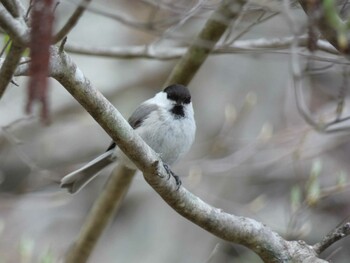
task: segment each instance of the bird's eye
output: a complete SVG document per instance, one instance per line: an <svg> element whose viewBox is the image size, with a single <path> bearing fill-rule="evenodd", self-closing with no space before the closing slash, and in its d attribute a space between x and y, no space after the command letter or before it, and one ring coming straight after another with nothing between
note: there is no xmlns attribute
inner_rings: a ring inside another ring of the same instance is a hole
<svg viewBox="0 0 350 263"><path fill-rule="evenodd" d="M186 97L188 98L185 98L184 102L185 104L189 104L191 102L191 98L190 97Z"/></svg>
<svg viewBox="0 0 350 263"><path fill-rule="evenodd" d="M172 95L173 94L168 94L167 97L170 101L171 100L176 101L176 96Z"/></svg>

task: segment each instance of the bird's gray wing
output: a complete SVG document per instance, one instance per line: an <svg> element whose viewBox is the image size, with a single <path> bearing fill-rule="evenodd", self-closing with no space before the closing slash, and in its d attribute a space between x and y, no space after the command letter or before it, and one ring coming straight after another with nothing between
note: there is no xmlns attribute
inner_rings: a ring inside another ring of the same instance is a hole
<svg viewBox="0 0 350 263"><path fill-rule="evenodd" d="M139 105L129 118L128 121L130 125L133 129L138 129L136 128L140 127L143 122L152 112L157 110L158 108L158 106L154 104L142 103L144 104ZM108 148L107 151L111 150L111 149L115 148L116 145L115 142L112 142Z"/></svg>
<svg viewBox="0 0 350 263"><path fill-rule="evenodd" d="M134 129L138 129L136 128L140 127L143 122L152 112L157 110L158 108L158 106L154 104L149 104L143 103L145 104L141 104L133 113L129 118L128 121L131 126Z"/></svg>

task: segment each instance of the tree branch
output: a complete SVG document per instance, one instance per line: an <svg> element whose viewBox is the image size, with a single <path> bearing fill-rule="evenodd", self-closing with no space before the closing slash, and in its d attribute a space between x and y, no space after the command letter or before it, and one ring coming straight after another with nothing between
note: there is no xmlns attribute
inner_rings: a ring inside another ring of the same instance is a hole
<svg viewBox="0 0 350 263"><path fill-rule="evenodd" d="M6 32L11 38L13 42L19 45L23 45L24 46L28 44L30 39L28 29L23 18L22 17L14 18L11 15L1 4L0 6L0 25Z"/></svg>
<svg viewBox="0 0 350 263"><path fill-rule="evenodd" d="M8 0L1 0L1 2L4 6L11 14L12 16L17 18L18 16L19 18L20 12L19 10L16 2Z"/></svg>
<svg viewBox="0 0 350 263"><path fill-rule="evenodd" d="M194 76L207 57L233 20L238 17L242 8L246 2L245 0L229 1L231 0L223 0L218 8L213 13L196 39L189 49L175 67L168 78L164 86L167 86L173 83L177 83L187 85Z"/></svg>
<svg viewBox="0 0 350 263"><path fill-rule="evenodd" d="M146 180L170 206L183 216L209 232L225 240L241 244L246 246L257 253L266 262L308 262L317 263L327 262L316 257L321 250L316 245L312 247L303 242L287 241L267 227L261 223L249 218L241 217L226 213L219 209L211 206L182 187L176 192L177 186L173 179L167 180L167 174L157 154L138 136L122 116L98 90L94 88L76 65L66 53L60 51L55 47L51 47L51 60L50 75L62 84L72 95L90 114L112 138L118 145L143 173ZM133 178L131 171L128 178L120 177L121 172L116 172L109 180L104 191L91 212L86 223L82 229L79 237L68 256L67 261L76 263L85 262L110 218L119 205ZM190 52L198 51L200 56L190 56L180 62L189 71L194 71L187 76L181 76L188 73L177 66L176 71L168 81L180 81L188 83L208 55L216 42L196 42L197 48L190 48ZM16 74L25 74L27 65L20 65ZM207 35L203 33L208 38L210 34L214 39L224 32L216 31L212 36L209 30ZM241 8L242 3L235 3ZM2 12L0 8L0 25Z"/></svg>
<svg viewBox="0 0 350 263"><path fill-rule="evenodd" d="M14 45L13 43L12 45L9 52L6 57L4 62L1 67L0 72L0 97L1 99L8 85L13 77L14 73L21 58L22 54L24 50L24 47Z"/></svg>
<svg viewBox="0 0 350 263"><path fill-rule="evenodd" d="M159 159L152 149L150 149L132 129L115 108L96 90L92 88L89 82L64 52L57 53L59 58L52 61L62 61L51 68L55 69L57 67L61 69L57 72L53 72L53 76L75 97L94 118L100 119L101 118L107 120L102 127L106 130L108 134L114 134L116 128L122 133L111 137L122 151L128 149L128 156L142 172L152 171L149 173L156 177L158 173L158 166L154 167L152 164L159 163ZM76 243L77 245L69 255L69 259L73 259L73 263L85 262L99 236L106 225L108 219L101 221L94 219L97 215L93 212L91 212ZM216 42L223 32L219 31L219 33L204 29L205 34L199 36L210 42L213 38ZM225 30L230 21L229 17L223 17L219 16L214 19L220 19L220 22L213 21L208 25L217 24L221 25L221 30ZM100 225L97 226L100 231L95 232L93 227L89 227L90 223L94 221ZM111 187L104 190L103 195L110 196ZM104 202L120 202L120 199L104 199ZM83 246L78 244L89 244L89 250L85 251ZM162 176L167 177L163 166L159 166L162 171ZM176 183L169 186L172 190L177 188ZM77 261L79 254L83 254L81 261ZM202 58L200 63L203 63L207 55ZM91 94L92 91L94 97L90 97L85 94ZM94 242L90 242L89 237L93 237ZM221 10L222 13L226 14L228 10ZM111 116L118 116L113 121ZM234 5L226 5L225 7L231 7ZM113 204L105 204L103 205L113 206ZM226 25L222 24L223 18ZM123 174L118 175L122 178ZM108 215L112 216L113 212ZM223 8L222 4L219 8ZM143 152L139 151L143 148Z"/></svg>
<svg viewBox="0 0 350 263"><path fill-rule="evenodd" d="M176 192L177 186L175 180L167 180L167 175L157 154L138 136L121 115L102 95L99 91L94 88L66 53L59 52L58 48L53 47L51 51L52 58L50 75L60 82L91 115L112 138L143 173L146 180L170 206L183 216L209 232L225 240L246 246L257 253L265 262L321 263L325 261L316 257L322 250L316 246L312 247L301 241L286 241L276 233L259 222L252 219L233 215L224 212L220 209L211 206L182 187ZM119 167L108 181L102 194L95 205L87 222L82 229L79 238L68 255L67 262L85 262L93 247L111 216L120 204L132 180L132 171L127 171L128 177L120 177ZM16 74L28 74L24 64Z"/></svg>
<svg viewBox="0 0 350 263"><path fill-rule="evenodd" d="M340 226L331 231L322 241L318 243L313 246L314 250L319 254L326 250L329 247L336 242L346 237L350 234L350 222L346 222L348 223L343 224Z"/></svg>
<svg viewBox="0 0 350 263"><path fill-rule="evenodd" d="M184 217L213 234L225 240L244 245L256 252L265 262L327 262L317 258L316 254L312 247L302 242L286 241L276 233L267 227L253 219L231 215L209 205L182 187L176 192L177 186L174 179L167 180L167 174L158 156L134 131L121 115L103 96L99 91L92 87L89 81L65 53L59 54L57 48L53 48L51 54L53 55L52 76L61 83L101 126L143 173L148 182L169 205ZM116 187L109 181L103 194L109 196L108 192ZM107 222L107 217L101 221ZM116 200L108 200L109 203Z"/></svg>
<svg viewBox="0 0 350 263"><path fill-rule="evenodd" d="M67 22L61 29L53 38L53 43L56 43L62 40L75 26L82 15L86 9L86 8L91 1L92 0L82 0L78 7L77 8L68 20Z"/></svg>
<svg viewBox="0 0 350 263"><path fill-rule="evenodd" d="M182 47L178 47L164 48L160 47L154 48L151 46L142 45L138 46L116 47L107 48L68 43L65 45L65 51L76 54L122 59L142 59L171 60L181 58L186 52L188 48ZM263 52L270 49L272 50L289 48L293 40L293 37L286 37L282 38L272 38L268 39L264 38L248 40L236 40L232 46L220 45L213 48L211 54L218 55L243 52L248 51L256 53ZM339 54L339 52L330 44L327 41L320 40L316 41L317 49L331 54ZM308 41L308 36L300 36L298 39L298 45L301 47L307 47Z"/></svg>

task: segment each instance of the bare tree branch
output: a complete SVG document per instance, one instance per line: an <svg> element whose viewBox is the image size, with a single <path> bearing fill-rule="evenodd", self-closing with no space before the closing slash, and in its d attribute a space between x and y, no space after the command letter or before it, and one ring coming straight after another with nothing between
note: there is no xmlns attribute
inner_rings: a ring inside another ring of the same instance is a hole
<svg viewBox="0 0 350 263"><path fill-rule="evenodd" d="M79 69L65 53L59 54L56 48L51 51L53 55L52 76L58 80L91 115L112 138L143 173L148 182L169 205L184 217L213 234L225 240L244 245L256 252L265 262L327 262L318 258L312 247L302 242L290 241L285 241L279 235L255 220L248 218L231 215L209 205L182 187L176 192L177 186L175 180L167 180L167 174L158 156L133 130L121 115L102 95L99 91L94 88ZM110 180L107 187L114 190Z"/></svg>
<svg viewBox="0 0 350 263"><path fill-rule="evenodd" d="M17 46L13 43L8 54L6 57L4 62L1 67L0 72L0 98L2 97L7 87L11 80L19 62L21 58L24 48L20 46Z"/></svg>
<svg viewBox="0 0 350 263"><path fill-rule="evenodd" d="M157 154L150 148L143 141L133 130L121 115L90 83L67 54L59 52L58 48L51 48L52 62L50 75L60 82L94 118L144 174L146 180L170 206L183 216L209 232L225 240L244 245L256 252L265 262L321 263L325 261L316 257L321 251L316 245L312 247L301 241L287 241L267 227L253 219L231 215L209 205L182 187L176 192L177 185L173 179L167 181L167 175ZM120 202L131 182L132 172L128 172L130 177L119 177L120 171L113 174L106 185L106 188L92 212L95 216L89 216L88 223L83 226L80 237L72 248L66 262L85 262L99 236L108 222L110 217L120 204ZM26 65L23 65L18 74L27 74Z"/></svg>
<svg viewBox="0 0 350 263"><path fill-rule="evenodd" d="M186 52L188 48L182 47L168 47L164 48L160 47L154 48L151 44L150 46L142 45L138 46L116 47L107 48L83 45L71 43L67 43L65 46L65 51L77 54L122 59L141 59L171 60L181 58ZM233 45L229 46L225 45L217 45L212 51L211 55L219 55L231 53L238 53L246 51L259 53L260 52L265 52L270 49L272 50L289 48L294 37L285 37L283 38L272 38L268 39L264 38L248 40L236 40ZM320 50L332 54L339 54L339 52L331 45L327 42L319 39L316 44L319 51ZM300 36L298 39L300 47L307 47L307 36Z"/></svg>
<svg viewBox="0 0 350 263"><path fill-rule="evenodd" d="M8 0L1 0L1 2L4 6L11 14L12 16L16 18L19 17L20 13L20 11L19 10L16 2Z"/></svg>
<svg viewBox="0 0 350 263"><path fill-rule="evenodd" d="M350 234L350 222L346 222L348 223L343 224L340 226L331 231L322 241L318 243L313 246L314 250L319 254L325 250L336 242L346 237Z"/></svg>
<svg viewBox="0 0 350 263"><path fill-rule="evenodd" d="M151 23L146 23L142 21L134 21L132 20L124 14L118 14L114 12L108 12L104 10L100 7L90 5L87 9L90 13L93 13L98 15L102 15L103 17L112 19L119 22L120 23L131 28L132 28L153 34L158 35L163 35L163 29L160 27L168 27L172 25L176 25L180 20L181 22L182 17L170 18L165 19L160 21L154 21ZM73 2L69 2L77 5L79 5ZM182 11L181 16L183 13Z"/></svg>
<svg viewBox="0 0 350 263"><path fill-rule="evenodd" d="M67 22L61 29L53 38L53 43L56 43L62 40L75 26L82 15L86 9L86 8L91 1L92 0L82 0L78 7L77 8L68 20Z"/></svg>
<svg viewBox="0 0 350 263"><path fill-rule="evenodd" d="M13 18L9 12L2 6L0 4L0 26L5 30L7 34L9 34L13 42L17 43L19 45L25 45L29 43L29 33L26 25L24 19L20 17L16 18Z"/></svg>
<svg viewBox="0 0 350 263"><path fill-rule="evenodd" d="M130 135L133 137L118 138L113 136L112 139L117 143L121 150L132 147L131 144L136 143L136 147L142 147L147 151L143 153L137 150L129 152L134 157L130 160L146 158L140 162L136 161L136 165L141 171L146 172L153 176L158 174L158 169L159 159L149 147L135 134L133 130L128 131L123 128L127 127L131 128L125 121L115 108L99 93L91 89L85 90L79 85L91 86L88 81L71 61L68 56L64 56L64 52L60 52L61 60L64 60L63 63L59 63L60 67L65 66L63 70L65 70L53 75L63 86L68 87L67 90L75 97L79 97L78 101L92 114L100 112L104 112L106 118L110 119L111 115L119 114L119 120L115 119L116 122L110 120L107 121L109 127L102 127L111 132L117 127L121 128L126 136ZM94 243L90 243L89 237L94 237L93 241L96 241L109 220L98 221L93 217L100 216L92 213L88 216L90 218L84 226L82 232L80 236L83 240L78 240L76 244L85 243L91 244L87 253L84 247L78 245L70 254L68 257L75 260L69 262L79 263L78 259L80 254L85 255L80 262L84 261L92 251ZM203 39L207 42L215 44L225 30L230 21L231 16L226 16L222 17L222 13L226 15L231 14L231 10L225 9L233 6L227 4L226 0L224 1L226 4L220 6L220 12L215 12L209 25L211 30L204 29L198 40L202 43ZM102 230L96 233L93 228L88 226L90 221L96 221L101 224L97 227ZM85 92L89 93L94 91L95 102L87 100ZM206 53L200 63L203 63L209 52L207 48L201 46L198 50L207 50ZM101 107L99 98L105 101L107 108ZM104 199L104 202L120 202L120 200L110 199ZM110 196L112 193L104 193L111 190L111 188L107 188L102 195ZM81 80L77 84L75 76L77 72ZM162 176L166 177L164 168L161 165L162 171ZM173 190L178 187L170 184L169 187ZM219 29L219 32L212 32L213 28ZM115 177L124 177L126 175L120 174ZM201 58L201 54L197 54L197 58ZM135 135L139 140L134 140ZM127 189L121 191L126 193ZM123 198L120 194L119 199ZM113 215L110 212L109 216ZM129 142L125 144L122 142ZM156 166L151 164L157 164ZM112 204L107 206L113 206Z"/></svg>
<svg viewBox="0 0 350 263"><path fill-rule="evenodd" d="M233 215L224 212L220 209L211 206L182 187L176 192L177 186L173 179L167 181L167 174L158 155L138 136L122 116L97 89L95 89L77 66L66 53L55 47L51 47L51 65L49 74L62 84L71 94L93 117L143 173L146 180L171 207L184 217L211 233L225 240L243 245L254 251L266 262L308 262L316 263L327 262L317 257L322 250L321 245L312 247L303 242L287 241L263 224L252 219ZM115 173L109 180L104 191L96 203L81 231L79 236L68 256L67 261L77 263L86 261L107 223L117 209L126 193L133 177L133 171L127 171L123 168L118 168ZM244 4L242 0L237 2L225 1L213 15L215 19L207 23L208 28L203 30L198 39L186 54L185 59L181 60L168 82L188 83L202 64L224 32L231 19L235 17ZM16 37L22 36L15 26L17 20L11 18L10 22L4 23L9 32ZM18 66L15 74L28 74L28 64ZM0 7L0 26L4 17ZM124 172L130 174L125 179ZM293 37L292 44L297 43ZM218 11L221 16L214 15ZM26 27L21 27L26 31Z"/></svg>
<svg viewBox="0 0 350 263"><path fill-rule="evenodd" d="M172 83L178 83L187 85L196 73L214 47L225 31L230 23L236 18L237 18L242 8L246 2L243 0L233 1L223 0L220 5L213 13L196 39L187 52L177 64L168 78L164 86L166 86Z"/></svg>

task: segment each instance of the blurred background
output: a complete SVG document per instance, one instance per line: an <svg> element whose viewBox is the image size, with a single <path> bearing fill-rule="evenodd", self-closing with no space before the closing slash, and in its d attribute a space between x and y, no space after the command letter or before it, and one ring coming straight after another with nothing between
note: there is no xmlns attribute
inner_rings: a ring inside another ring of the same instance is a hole
<svg viewBox="0 0 350 263"><path fill-rule="evenodd" d="M347 96L348 62L338 55L320 50L312 54L302 45L293 54L288 46L272 48L233 49L234 40L264 40L269 41L292 36L290 17L299 35L307 33L307 18L297 3L291 2L291 8L286 11L281 3L272 1L257 4L253 1L246 5L239 18L230 28L218 45L223 51L208 58L190 84L197 125L196 139L189 154L172 168L180 176L184 186L206 202L229 213L253 218L265 224L288 239L301 239L313 245L349 216L350 208L347 175L349 171L349 132L319 133L303 119L297 109L291 59L294 55L303 73L303 100L317 122L328 123L335 118L337 105L343 100L345 118L348 111ZM112 167L76 195L71 195L58 187L62 177L101 153L109 146L110 139L102 129L62 86L51 79L49 95L51 124L46 126L41 123L36 113L31 116L25 115L27 77L17 77L18 87L10 85L0 103L0 262L62 262L65 254L75 239L93 203L103 187ZM160 90L178 59L146 58L142 57L122 58L76 54L78 48L109 50L122 47L126 52L136 46L143 46L152 54L162 51L167 55L180 48L188 46L201 29L219 1L103 0L93 1L68 37L66 49L83 73L115 106L127 118L140 102L151 97ZM183 218L166 205L138 173L118 213L104 233L88 262L141 262L145 263L170 262L192 263L199 262L262 262L255 254L244 247L224 242ZM323 256L335 262L350 262L349 240L345 239L330 248ZM56 8L55 28L59 29L76 8L78 1L62 0Z"/></svg>

